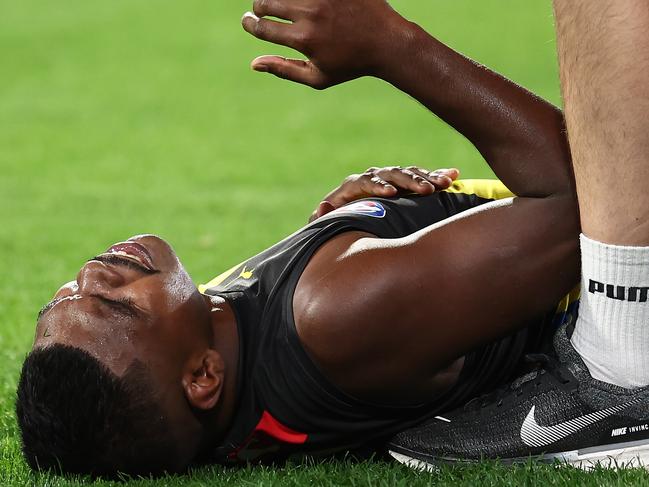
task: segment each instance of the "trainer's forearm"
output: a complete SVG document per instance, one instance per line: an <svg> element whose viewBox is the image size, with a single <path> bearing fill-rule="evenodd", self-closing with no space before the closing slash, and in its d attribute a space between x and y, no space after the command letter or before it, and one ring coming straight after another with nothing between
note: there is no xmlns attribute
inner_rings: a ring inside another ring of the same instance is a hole
<svg viewBox="0 0 649 487"><path fill-rule="evenodd" d="M498 177L517 195L542 197L560 192L571 191L573 187L569 148L565 134L563 116L560 110L516 84L454 51L428 34L415 24L406 23L403 30L405 41L396 44L387 54L376 75L412 96L471 141L487 161Z"/></svg>

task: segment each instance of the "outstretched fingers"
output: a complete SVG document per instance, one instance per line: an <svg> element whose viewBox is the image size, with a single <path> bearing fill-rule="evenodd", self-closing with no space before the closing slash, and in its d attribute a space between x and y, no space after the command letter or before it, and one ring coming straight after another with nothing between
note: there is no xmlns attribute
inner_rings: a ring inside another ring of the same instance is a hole
<svg viewBox="0 0 649 487"><path fill-rule="evenodd" d="M246 12L243 16L241 22L244 29L253 36L259 39L297 49L299 42L295 34L296 30L292 24L278 21L261 17L252 12Z"/></svg>

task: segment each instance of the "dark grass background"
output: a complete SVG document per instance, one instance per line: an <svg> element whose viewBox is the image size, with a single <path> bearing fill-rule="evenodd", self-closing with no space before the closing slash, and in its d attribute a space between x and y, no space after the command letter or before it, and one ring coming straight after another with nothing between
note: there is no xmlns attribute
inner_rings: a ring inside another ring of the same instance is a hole
<svg viewBox="0 0 649 487"><path fill-rule="evenodd" d="M13 412L15 384L22 359L30 347L36 312L63 282L73 279L84 260L113 243L136 233L155 232L171 240L197 282L203 282L301 226L322 195L348 174L385 163L418 164L431 168L457 165L468 178L491 175L482 160L469 144L411 100L377 79L365 79L321 93L249 71L248 62L258 54L287 52L248 37L239 26L240 15L251 6L248 1L90 0L0 0L0 485L76 485L84 481L32 475L22 462ZM488 0L399 0L393 5L444 41L558 104L559 96L550 2L546 1ZM584 473L564 468L529 465L509 470L492 463L422 475L388 462L330 461L269 468L225 470L218 466L159 481L134 481L132 485L496 485L649 484L649 477L641 471Z"/></svg>

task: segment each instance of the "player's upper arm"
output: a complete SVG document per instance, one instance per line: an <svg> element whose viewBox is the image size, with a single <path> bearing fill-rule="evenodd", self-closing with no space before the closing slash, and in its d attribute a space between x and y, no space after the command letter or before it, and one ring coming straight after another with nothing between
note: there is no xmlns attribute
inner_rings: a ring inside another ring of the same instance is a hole
<svg viewBox="0 0 649 487"><path fill-rule="evenodd" d="M578 279L578 220L574 195L568 194L541 198L512 198L484 205L400 239L361 238L341 245L314 257L302 277L294 303L308 303L295 312L299 333L308 351L338 385L348 390L399 387L403 380L423 380L471 349L512 330L549 309L565 295Z"/></svg>

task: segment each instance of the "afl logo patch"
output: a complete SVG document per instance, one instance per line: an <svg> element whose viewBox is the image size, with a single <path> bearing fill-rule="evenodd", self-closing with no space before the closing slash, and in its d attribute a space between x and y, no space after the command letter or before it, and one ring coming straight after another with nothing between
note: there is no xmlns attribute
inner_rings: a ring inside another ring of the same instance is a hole
<svg viewBox="0 0 649 487"><path fill-rule="evenodd" d="M331 212L330 215L351 214L355 214L367 216L375 218L383 218L387 212L381 203L373 201L360 201L358 202L352 203L337 209Z"/></svg>

